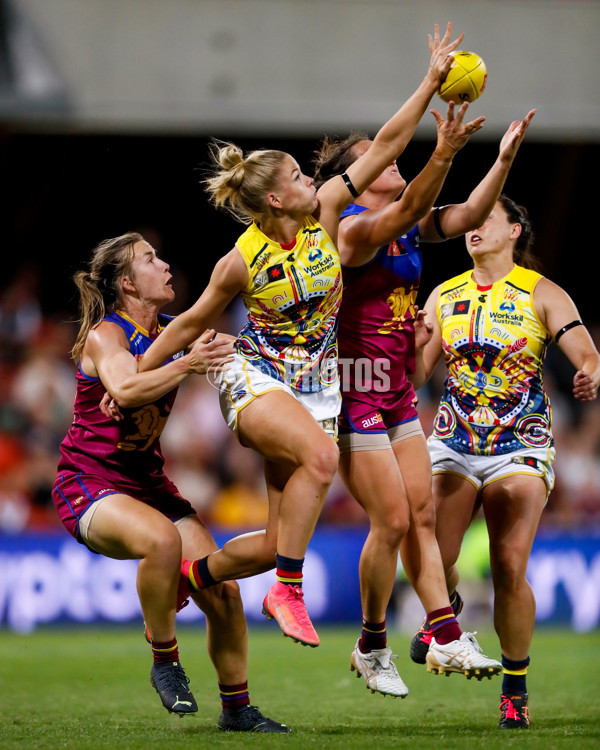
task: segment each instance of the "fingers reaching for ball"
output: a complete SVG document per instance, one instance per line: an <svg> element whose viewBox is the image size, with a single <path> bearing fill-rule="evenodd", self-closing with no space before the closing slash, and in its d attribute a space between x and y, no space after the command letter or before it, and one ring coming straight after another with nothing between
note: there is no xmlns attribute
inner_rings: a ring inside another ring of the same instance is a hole
<svg viewBox="0 0 600 750"><path fill-rule="evenodd" d="M533 109L520 121L513 121L504 135L500 144L499 158L504 162L510 166L524 138L530 123L537 110Z"/></svg>
<svg viewBox="0 0 600 750"><path fill-rule="evenodd" d="M455 112L455 104L451 101L448 105L446 120L437 110L431 110L436 121L438 134L438 142L436 149L439 155L450 158L467 143L470 136L482 128L485 120L485 116L480 116L469 122L463 123L469 106L466 101Z"/></svg>

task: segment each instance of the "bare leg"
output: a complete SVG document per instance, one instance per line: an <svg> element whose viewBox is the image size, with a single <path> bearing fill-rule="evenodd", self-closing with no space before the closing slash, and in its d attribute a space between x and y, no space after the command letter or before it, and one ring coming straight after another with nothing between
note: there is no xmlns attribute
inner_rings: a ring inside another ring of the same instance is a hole
<svg viewBox="0 0 600 750"><path fill-rule="evenodd" d="M229 581L192 595L193 599L206 616L207 644L209 655L215 667L219 682L226 684L242 684L247 678L247 626L239 589L235 582ZM184 518L177 526L183 542L183 556L189 558L202 557L216 550L216 544L209 532L196 515Z"/></svg>
<svg viewBox="0 0 600 750"><path fill-rule="evenodd" d="M286 482L293 468L287 468L269 461L265 461L265 474L269 505L268 523L266 529L237 536L225 543L221 549L211 554L208 564L210 573L215 580L222 581L234 577L238 579L252 576L274 568L277 543L277 533L281 495Z"/></svg>
<svg viewBox="0 0 600 750"><path fill-rule="evenodd" d="M277 552L290 558L300 559L304 557L330 485L337 469L339 452L335 443L321 428L307 410L291 396L281 391L273 391L263 395L244 408L238 418L239 437L244 444L258 451L270 462L293 468L279 496L279 515L277 523Z"/></svg>
<svg viewBox="0 0 600 750"><path fill-rule="evenodd" d="M464 536L470 524L474 511L477 506L477 490L471 482L455 474L446 473L434 475L432 485L436 511L436 534L445 574L448 591L453 591L458 583L459 577L455 564L459 556Z"/></svg>
<svg viewBox="0 0 600 750"><path fill-rule="evenodd" d="M398 550L401 541L407 531L409 511L403 482L392 449L370 451L359 451L343 453L340 460L340 472L350 492L369 515L370 529L360 557L359 570L363 615L369 622L382 622L385 618L396 575Z"/></svg>
<svg viewBox="0 0 600 750"><path fill-rule="evenodd" d="M431 463L424 435L417 435L395 443L392 446L405 484L410 510L410 525L409 530L401 545L401 552L404 569L426 612L449 606L448 593L442 560L435 533L435 520L436 516L431 485Z"/></svg>
<svg viewBox="0 0 600 750"><path fill-rule="evenodd" d="M234 537L211 555L207 564L211 576L218 581L249 577L274 568L276 552L295 558L303 558L323 505L329 487L337 469L338 453L337 446L301 404L284 392L276 391L262 395L244 409L239 416L239 433L243 444L261 453L265 458L265 472L269 503L269 515L266 529ZM277 420L271 417L277 413Z"/></svg>
<svg viewBox="0 0 600 750"><path fill-rule="evenodd" d="M511 660L523 660L528 656L535 623L535 601L532 589L526 578L527 565L533 541L546 500L546 486L541 478L524 475L517 475L489 484L483 491L483 507L490 539L490 557L494 596L494 625L499 638L503 654Z"/></svg>
<svg viewBox="0 0 600 750"><path fill-rule="evenodd" d="M96 550L109 557L120 559L139 559L137 586L144 619L155 642L167 642L175 638L175 613L176 595L181 563L181 539L174 525L161 513L139 501L125 495L112 495L105 498L98 507L89 528L89 538Z"/></svg>

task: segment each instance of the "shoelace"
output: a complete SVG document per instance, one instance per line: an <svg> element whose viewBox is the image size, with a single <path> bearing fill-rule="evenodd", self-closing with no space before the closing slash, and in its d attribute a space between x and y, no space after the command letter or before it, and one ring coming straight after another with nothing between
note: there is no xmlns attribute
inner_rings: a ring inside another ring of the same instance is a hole
<svg viewBox="0 0 600 750"><path fill-rule="evenodd" d="M397 673L397 668L393 661L393 660L398 658L398 654L393 654L390 649L383 649L381 650L375 650L371 652L371 655L375 661L379 662L379 663L384 670L390 668L391 668L393 672Z"/></svg>
<svg viewBox="0 0 600 750"><path fill-rule="evenodd" d="M304 627L310 627L311 625L305 606L303 606L303 601L304 591L298 586L288 586L287 598L289 601L291 607L293 607L295 616L298 622Z"/></svg>
<svg viewBox="0 0 600 750"><path fill-rule="evenodd" d="M515 708L510 698L503 696L500 706L501 710L505 710L507 718L514 720L519 720L520 718L518 712Z"/></svg>
<svg viewBox="0 0 600 750"><path fill-rule="evenodd" d="M268 719L262 715L256 706L249 705L244 707L240 710L232 713L230 718L230 722L232 726L243 728L251 727L253 730L267 723Z"/></svg>
<svg viewBox="0 0 600 750"><path fill-rule="evenodd" d="M466 644L470 644L474 650L478 653L482 653L482 649L475 637L477 631L472 632L463 632L461 640Z"/></svg>
<svg viewBox="0 0 600 750"><path fill-rule="evenodd" d="M179 664L174 665L169 665L169 668L155 670L154 677L155 682L158 688L162 690L169 690L176 691L183 688L187 693L190 680L187 677L182 666Z"/></svg>
<svg viewBox="0 0 600 750"><path fill-rule="evenodd" d="M240 712L239 716L243 716L244 719L255 722L259 722L264 723L266 720L264 716L260 712L256 706L248 705L244 710Z"/></svg>

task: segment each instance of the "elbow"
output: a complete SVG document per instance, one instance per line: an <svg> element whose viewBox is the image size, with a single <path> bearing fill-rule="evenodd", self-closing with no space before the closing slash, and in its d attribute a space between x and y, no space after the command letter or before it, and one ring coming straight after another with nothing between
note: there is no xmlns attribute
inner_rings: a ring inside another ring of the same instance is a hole
<svg viewBox="0 0 600 750"><path fill-rule="evenodd" d="M127 384L123 384L122 386L110 392L112 398L120 408L129 409L139 406L147 402L147 397L145 400L142 392L136 392L136 390L130 386L128 388Z"/></svg>

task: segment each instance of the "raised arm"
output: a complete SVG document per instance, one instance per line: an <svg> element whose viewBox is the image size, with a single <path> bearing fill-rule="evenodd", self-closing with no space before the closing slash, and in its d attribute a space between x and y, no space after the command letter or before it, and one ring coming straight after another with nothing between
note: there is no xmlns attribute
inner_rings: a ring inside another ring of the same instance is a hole
<svg viewBox="0 0 600 750"><path fill-rule="evenodd" d="M433 37L429 34L429 44L431 56L427 74L415 92L378 132L369 150L358 159L348 168L347 173L356 194L363 192L393 160L397 159L410 141L432 97L446 76L453 62L450 53L455 50L465 36L461 33L455 41L450 42L452 26L449 22L444 36L440 41L439 28L436 23ZM343 210L352 200L352 193L341 176L335 176L322 185L319 191L319 218L326 226L331 216L339 216Z"/></svg>
<svg viewBox="0 0 600 750"><path fill-rule="evenodd" d="M573 301L563 289L548 279L542 278L536 286L533 299L536 311L552 337L576 369L573 391L575 397L583 401L591 401L596 399L600 380L600 355L585 325L579 325L581 318Z"/></svg>
<svg viewBox="0 0 600 750"><path fill-rule="evenodd" d="M441 208L437 217L442 234L436 225L435 209L419 222L420 236L424 242L437 242L456 237L481 226L489 215L501 193L516 155L536 110L531 110L522 121L513 121L501 140L498 157L487 174L471 193L465 203L448 205Z"/></svg>
<svg viewBox="0 0 600 750"><path fill-rule="evenodd" d="M138 362L139 371L143 372L160 367L169 357L191 345L204 331L212 325L238 293L244 289L248 281L248 272L238 250L234 248L216 264L207 287L195 304L190 308L176 317L153 343Z"/></svg>
<svg viewBox="0 0 600 750"><path fill-rule="evenodd" d="M360 266L369 261L381 246L394 240L413 227L431 208L438 195L455 155L466 143L471 135L482 127L484 117L479 117L465 125L464 118L469 104L465 102L455 114L454 103L450 102L445 120L437 110L432 110L437 126L437 142L434 152L425 167L405 189L400 199L378 209L371 209L346 218L340 225L338 246L342 263L347 266Z"/></svg>
<svg viewBox="0 0 600 750"><path fill-rule="evenodd" d="M422 387L431 376L442 353L441 330L436 312L436 308L440 287L438 285L430 294L422 312L419 312L415 324L415 372L408 376L416 389Z"/></svg>

